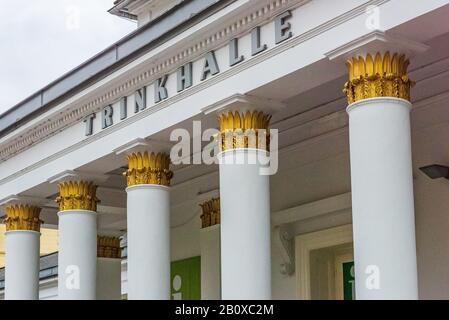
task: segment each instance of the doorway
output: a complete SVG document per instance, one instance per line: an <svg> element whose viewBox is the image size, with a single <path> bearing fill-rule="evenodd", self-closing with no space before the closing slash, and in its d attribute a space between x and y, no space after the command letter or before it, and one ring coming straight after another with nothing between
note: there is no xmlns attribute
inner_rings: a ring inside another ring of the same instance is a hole
<svg viewBox="0 0 449 320"><path fill-rule="evenodd" d="M354 262L352 230L352 225L346 225L301 235L296 237L296 263L298 270L296 277L298 298L306 300L355 300Z"/></svg>

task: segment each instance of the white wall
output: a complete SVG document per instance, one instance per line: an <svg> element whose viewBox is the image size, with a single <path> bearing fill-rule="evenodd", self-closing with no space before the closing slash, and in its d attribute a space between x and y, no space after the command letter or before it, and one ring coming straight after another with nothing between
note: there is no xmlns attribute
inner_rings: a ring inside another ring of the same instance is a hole
<svg viewBox="0 0 449 320"><path fill-rule="evenodd" d="M421 299L449 299L449 181L444 179L432 180L419 171L415 169L415 185L416 233L417 241L419 294ZM444 124L436 125L420 130L414 136L414 156L417 167L439 163L437 164L449 165L449 150L448 146L449 126L446 119L442 118ZM447 108L447 101L441 103L441 107Z"/></svg>

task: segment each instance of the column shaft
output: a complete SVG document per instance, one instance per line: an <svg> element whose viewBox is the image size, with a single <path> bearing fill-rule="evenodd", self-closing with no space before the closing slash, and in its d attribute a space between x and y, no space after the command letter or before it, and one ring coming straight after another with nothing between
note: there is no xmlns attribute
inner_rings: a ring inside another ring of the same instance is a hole
<svg viewBox="0 0 449 320"><path fill-rule="evenodd" d="M6 232L6 254L5 283L5 300L39 300L39 271L40 233L35 231L16 230L18 231L10 231Z"/></svg>
<svg viewBox="0 0 449 320"><path fill-rule="evenodd" d="M220 165L221 230L221 254L222 296L223 300L236 299L271 299L271 266L269 176L261 175L259 170L261 166L257 164L249 164L248 157L264 156L267 151L252 149L239 149L225 151L219 155Z"/></svg>
<svg viewBox="0 0 449 320"><path fill-rule="evenodd" d="M202 210L201 221L202 219L202 228L200 233L201 265L201 296L202 300L221 300L221 271L220 258L221 254L220 241L220 228L221 230L220 219L221 214L220 209L220 198L214 198L201 204Z"/></svg>
<svg viewBox="0 0 449 320"><path fill-rule="evenodd" d="M29 205L11 205L6 207L6 216L5 220L6 230L6 242L5 247L6 251L5 280L5 300L39 300L39 281L40 259L40 227L42 222L39 218L41 209L37 207Z"/></svg>
<svg viewBox="0 0 449 320"><path fill-rule="evenodd" d="M97 294L97 300L121 300L122 289L121 286L121 258L122 254L120 244L120 239L119 237L104 235L106 236L97 236L97 282L96 286Z"/></svg>
<svg viewBox="0 0 449 320"><path fill-rule="evenodd" d="M221 277L220 254L220 225L217 225L201 230L200 238L201 246L201 300L221 300Z"/></svg>
<svg viewBox="0 0 449 320"><path fill-rule="evenodd" d="M410 122L410 103L404 100L393 98L375 98L367 100L363 100L351 106L349 111L350 119L351 174L352 186L352 200L356 278L356 291L357 299L417 299L417 273L412 169Z"/></svg>
<svg viewBox="0 0 449 320"><path fill-rule="evenodd" d="M59 243L58 266L58 295L60 300L96 300L97 244L97 217L96 212L84 210L68 210L59 212Z"/></svg>
<svg viewBox="0 0 449 320"><path fill-rule="evenodd" d="M97 293L96 300L121 300L121 260L119 259L97 257L97 289L96 287Z"/></svg>
<svg viewBox="0 0 449 320"><path fill-rule="evenodd" d="M128 223L128 299L133 300L168 300L170 297L170 206L169 187L158 185L137 185L127 188L128 199L127 203Z"/></svg>

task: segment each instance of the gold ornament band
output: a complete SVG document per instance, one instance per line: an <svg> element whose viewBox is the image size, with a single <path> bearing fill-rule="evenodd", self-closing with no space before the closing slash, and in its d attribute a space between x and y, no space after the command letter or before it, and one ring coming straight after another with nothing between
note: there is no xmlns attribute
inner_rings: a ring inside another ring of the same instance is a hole
<svg viewBox="0 0 449 320"><path fill-rule="evenodd" d="M39 218L41 208L35 206L25 205L13 205L5 208L6 216L4 222L6 225L6 230L9 231L25 230L32 231L40 232L40 227L42 222Z"/></svg>
<svg viewBox="0 0 449 320"><path fill-rule="evenodd" d="M346 62L349 74L349 80L345 85L344 92L348 98L348 103L350 104L363 99L378 97L390 97L401 98L410 101L410 89L415 83L409 79L407 72L409 61L405 56L394 53L391 57L389 51L382 56L379 52L374 57L368 53L365 58L360 56L358 58L354 57Z"/></svg>
<svg viewBox="0 0 449 320"><path fill-rule="evenodd" d="M118 237L98 236L97 239L97 257L102 258L121 259L121 255L120 240Z"/></svg>
<svg viewBox="0 0 449 320"><path fill-rule="evenodd" d="M252 148L256 149L269 150L269 146L270 136L268 127L269 127L271 116L262 112L255 111L251 112L247 111L246 113L234 112L223 113L219 117L220 130L219 145L221 151L243 148Z"/></svg>
<svg viewBox="0 0 449 320"><path fill-rule="evenodd" d="M139 153L133 153L128 156L128 170L124 174L127 178L128 187L138 185L146 185L150 184L157 185L169 186L173 175L172 171L169 170L170 162L170 157L163 153L153 153L149 154L148 152L143 153L137 152Z"/></svg>
<svg viewBox="0 0 449 320"><path fill-rule="evenodd" d="M60 211L73 210L80 210L97 211L97 204L99 201L96 196L96 192L97 186L90 182L86 182L82 181L78 182L74 182L64 182L59 184L59 195L56 199L57 204L58 203Z"/></svg>
<svg viewBox="0 0 449 320"><path fill-rule="evenodd" d="M202 228L205 228L219 224L220 224L220 198L214 198L208 201L207 201L200 205L202 209L201 222L202 220Z"/></svg>

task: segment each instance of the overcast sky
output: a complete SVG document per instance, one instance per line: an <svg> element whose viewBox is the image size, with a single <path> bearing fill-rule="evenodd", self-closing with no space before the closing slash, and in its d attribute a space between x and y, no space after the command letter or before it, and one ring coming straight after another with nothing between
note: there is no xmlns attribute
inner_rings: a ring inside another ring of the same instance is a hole
<svg viewBox="0 0 449 320"><path fill-rule="evenodd" d="M136 29L136 23L122 19L107 12L113 5L113 0L16 0L10 1L0 0L2 5L0 12L0 114L57 78L132 31Z"/></svg>

